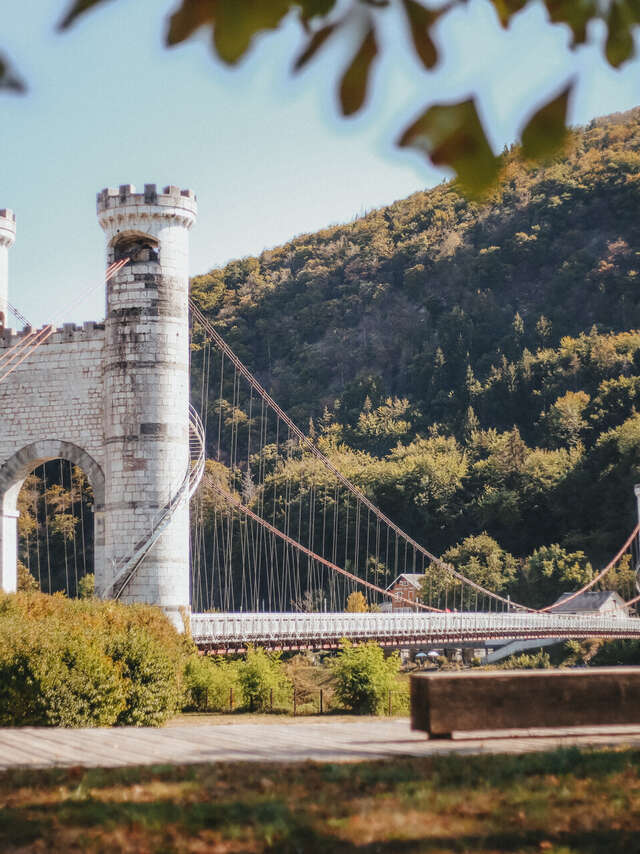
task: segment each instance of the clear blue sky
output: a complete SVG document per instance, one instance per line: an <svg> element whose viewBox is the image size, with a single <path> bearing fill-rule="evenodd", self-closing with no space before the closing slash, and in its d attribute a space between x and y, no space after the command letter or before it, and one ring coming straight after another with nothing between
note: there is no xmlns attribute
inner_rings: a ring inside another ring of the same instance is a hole
<svg viewBox="0 0 640 854"><path fill-rule="evenodd" d="M239 69L229 70L212 58L205 35L170 51L162 48L166 17L178 0L117 0L86 16L68 34L55 34L55 24L67 4L62 0L28 0L5 8L1 44L31 84L27 97L0 95L2 126L0 205L16 209L19 237L10 257L10 298L31 321L100 319L104 312L100 280L104 266L103 238L95 217L95 193L104 186L131 183L177 184L196 190L200 206L199 222L192 232L191 273L196 273L283 242L297 234L339 222L438 182L443 177L414 154L393 148L399 130L431 101L455 99L478 91L496 150L515 139L527 111L578 71L581 78L570 119L580 124L599 114L627 109L640 102L640 62L634 61L615 73L600 58L601 32L595 27L590 44L573 54L567 49L568 33L561 27L549 27L539 5L516 17L509 32L502 31L485 0L470 0L466 9L448 17L438 34L447 49L435 74L427 75L403 50L402 22L389 13L386 57L376 68L373 95L363 115L348 121L337 118L334 84L346 58L345 43L332 46L301 77L292 80L288 67L301 42L294 21L262 39ZM80 306L73 303L90 288L97 288Z"/></svg>

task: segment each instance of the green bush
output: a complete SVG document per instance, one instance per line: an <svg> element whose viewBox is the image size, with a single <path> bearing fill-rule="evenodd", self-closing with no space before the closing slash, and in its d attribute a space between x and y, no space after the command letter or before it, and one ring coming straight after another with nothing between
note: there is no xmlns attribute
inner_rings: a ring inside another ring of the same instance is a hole
<svg viewBox="0 0 640 854"><path fill-rule="evenodd" d="M390 692L402 691L398 684L398 675L400 667L400 660L397 652L386 658L381 647L374 643L369 643L359 646L355 646L343 640L341 652L329 663L334 673L336 698L342 706L351 711L362 714L377 714L384 711Z"/></svg>
<svg viewBox="0 0 640 854"><path fill-rule="evenodd" d="M610 641L603 644L594 656L589 663L594 666L618 666L623 665L632 666L637 666L640 662L640 641L631 639Z"/></svg>
<svg viewBox="0 0 640 854"><path fill-rule="evenodd" d="M88 573L78 580L77 593L79 599L87 599L95 597L95 575L92 573Z"/></svg>
<svg viewBox="0 0 640 854"><path fill-rule="evenodd" d="M101 602L95 599L71 600L61 595L50 596L34 592L0 596L0 725L57 725L70 727L120 724L157 725L175 711L182 694L182 675L185 663L193 651L193 643L178 633L160 610L149 606L127 606L114 602Z"/></svg>
<svg viewBox="0 0 640 854"><path fill-rule="evenodd" d="M496 669L503 669L507 670L514 669L552 669L552 665L549 654L541 649L538 652L529 654L525 653L511 656L496 666Z"/></svg>
<svg viewBox="0 0 640 854"><path fill-rule="evenodd" d="M247 651L246 659L237 663L237 675L241 693L243 705L252 711L266 711L270 709L272 696L274 708L288 705L292 692L292 684L285 674L279 654L275 653L268 653L262 648L254 648L250 646Z"/></svg>
<svg viewBox="0 0 640 854"><path fill-rule="evenodd" d="M235 697L239 696L239 687L236 663L222 658L214 660L206 656L193 655L188 660L185 667L185 685L184 706L185 710L210 711L222 712L230 709L230 692L233 691Z"/></svg>
<svg viewBox="0 0 640 854"><path fill-rule="evenodd" d="M118 717L116 723L122 725L148 726L161 724L177 710L179 697L179 681L175 663L162 644L155 640L149 632L140 626L129 626L125 632L116 634L107 646L107 651L112 660L120 665L125 693L125 706Z"/></svg>
<svg viewBox="0 0 640 854"><path fill-rule="evenodd" d="M46 628L38 625L21 624L16 618L0 623L0 725L46 725L72 727L112 725L125 707L125 692L120 670L96 643L81 633L52 620Z"/></svg>

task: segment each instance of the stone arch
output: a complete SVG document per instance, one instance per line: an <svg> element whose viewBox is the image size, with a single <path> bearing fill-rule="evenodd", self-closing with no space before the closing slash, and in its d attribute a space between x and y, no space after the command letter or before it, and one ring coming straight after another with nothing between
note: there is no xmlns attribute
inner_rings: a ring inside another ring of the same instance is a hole
<svg viewBox="0 0 640 854"><path fill-rule="evenodd" d="M0 588L9 593L17 588L17 500L24 481L35 468L51 460L64 459L80 467L86 475L94 495L94 570L97 584L104 576L104 524L105 478L102 468L88 453L73 443L52 439L45 439L29 444L11 456L0 468Z"/></svg>

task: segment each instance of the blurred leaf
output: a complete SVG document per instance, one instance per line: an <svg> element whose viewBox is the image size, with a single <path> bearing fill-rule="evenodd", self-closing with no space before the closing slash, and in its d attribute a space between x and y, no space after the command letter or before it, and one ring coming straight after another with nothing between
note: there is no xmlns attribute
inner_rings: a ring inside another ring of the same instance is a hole
<svg viewBox="0 0 640 854"><path fill-rule="evenodd" d="M427 9L415 0L402 0L409 23L413 42L415 49L426 68L430 69L434 67L438 58L436 47L430 36L430 29L442 14L450 9L448 5L436 10Z"/></svg>
<svg viewBox="0 0 640 854"><path fill-rule="evenodd" d="M24 93L26 90L26 85L6 59L0 55L0 90L4 90L16 93Z"/></svg>
<svg viewBox="0 0 640 854"><path fill-rule="evenodd" d="M638 3L615 2L611 5L607 19L608 35L605 47L605 55L610 65L616 68L634 55L634 43L632 29L638 22Z"/></svg>
<svg viewBox="0 0 640 854"><path fill-rule="evenodd" d="M277 28L282 19L295 4L292 0L183 0L181 7L171 16L167 36L167 44L174 45L185 40L204 24L213 27L215 49L220 59L229 64L235 64L245 53L255 35L265 30Z"/></svg>
<svg viewBox="0 0 640 854"><path fill-rule="evenodd" d="M218 54L222 60L232 65L241 58L248 48L254 36L263 30L276 28L293 4L284 0L225 0L218 0L217 5L214 41Z"/></svg>
<svg viewBox="0 0 640 854"><path fill-rule="evenodd" d="M306 47L294 62L293 71L299 71L311 59L324 43L327 39L336 29L342 22L337 22L321 28L312 35Z"/></svg>
<svg viewBox="0 0 640 854"><path fill-rule="evenodd" d="M598 16L598 0L544 0L550 19L554 23L563 23L569 26L573 35L572 46L586 42L587 26L590 21Z"/></svg>
<svg viewBox="0 0 640 854"><path fill-rule="evenodd" d="M530 0L493 0L493 4L503 27L507 27L512 17L523 8Z"/></svg>
<svg viewBox="0 0 640 854"><path fill-rule="evenodd" d="M428 155L434 165L450 167L455 171L465 191L471 195L480 195L496 181L500 166L500 161L491 150L478 115L473 98L459 103L448 105L435 105L426 110L402 135L398 142L399 147L412 147Z"/></svg>
<svg viewBox="0 0 640 854"><path fill-rule="evenodd" d="M182 5L169 19L169 27L166 39L168 45L175 45L185 40L203 25L208 24L212 26L215 18L216 0L183 0Z"/></svg>
<svg viewBox="0 0 640 854"><path fill-rule="evenodd" d="M563 144L566 134L566 120L569 95L573 87L572 81L560 94L542 107L533 115L524 128L521 135L524 156L531 159L545 158L555 153Z"/></svg>
<svg viewBox="0 0 640 854"><path fill-rule="evenodd" d="M378 52L373 26L370 25L366 34L359 48L345 72L342 78L340 86L340 102L343 115L347 116L356 113L362 106L366 96L369 74L372 63Z"/></svg>
<svg viewBox="0 0 640 854"><path fill-rule="evenodd" d="M303 21L307 21L317 16L324 17L336 6L336 0L298 0L297 4L300 8L300 15Z"/></svg>
<svg viewBox="0 0 640 854"><path fill-rule="evenodd" d="M58 25L58 29L63 30L68 28L78 17L97 6L108 1L109 0L76 0Z"/></svg>

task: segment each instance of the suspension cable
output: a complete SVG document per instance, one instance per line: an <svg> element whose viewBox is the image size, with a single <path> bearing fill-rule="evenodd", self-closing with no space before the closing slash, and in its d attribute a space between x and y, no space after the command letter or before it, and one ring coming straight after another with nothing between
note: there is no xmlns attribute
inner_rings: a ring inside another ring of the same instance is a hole
<svg viewBox="0 0 640 854"><path fill-rule="evenodd" d="M290 546L314 560L351 580L391 599L402 602L416 608L432 612L442 613L442 610L425 604L413 601L392 593L364 579L360 578L354 574L310 550L282 531L277 528L255 513L232 494L223 489L209 476L205 475L203 479L207 485L228 503Z"/></svg>
<svg viewBox="0 0 640 854"><path fill-rule="evenodd" d="M6 379L21 364L39 348L54 333L58 320L53 323L46 325L37 333L29 333L25 338L20 340L0 358L9 358L2 367L7 367L16 358L19 359L0 376L0 383ZM98 287L107 282L125 266L129 258L112 263L107 269L104 282L100 282L71 304L71 309L82 301Z"/></svg>
<svg viewBox="0 0 640 854"><path fill-rule="evenodd" d="M234 353L196 304L190 296L189 303L193 315L221 351L230 359L237 371L241 373L254 389L283 421L299 442L319 460L334 476L337 480L398 536L437 566L444 570L462 583L513 608L534 613L536 609L517 603L500 595L465 577L452 566L433 554L408 535L394 523L366 497L362 491L348 480L313 443L302 432L278 405L248 369Z"/></svg>
<svg viewBox="0 0 640 854"><path fill-rule="evenodd" d="M539 613L548 612L561 605L563 606L573 600L592 587L607 574L623 555L640 531L640 523L638 523L628 538L618 552L600 572L589 582L580 589L576 591L567 597L543 608L538 609Z"/></svg>

